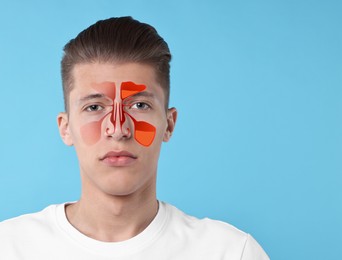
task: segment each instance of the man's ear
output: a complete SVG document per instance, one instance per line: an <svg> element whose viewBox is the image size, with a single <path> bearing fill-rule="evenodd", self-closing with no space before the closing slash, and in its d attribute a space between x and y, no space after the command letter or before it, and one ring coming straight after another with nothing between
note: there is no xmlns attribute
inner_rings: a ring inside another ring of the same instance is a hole
<svg viewBox="0 0 342 260"><path fill-rule="evenodd" d="M176 108L169 108L167 112L167 128L164 134L163 140L164 142L168 142L170 139L175 128L177 117L177 112Z"/></svg>
<svg viewBox="0 0 342 260"><path fill-rule="evenodd" d="M57 122L59 130L60 135L63 141L66 145L71 146L73 145L72 136L71 138L69 127L69 121L67 113L63 112L62 112L58 114L57 118Z"/></svg>

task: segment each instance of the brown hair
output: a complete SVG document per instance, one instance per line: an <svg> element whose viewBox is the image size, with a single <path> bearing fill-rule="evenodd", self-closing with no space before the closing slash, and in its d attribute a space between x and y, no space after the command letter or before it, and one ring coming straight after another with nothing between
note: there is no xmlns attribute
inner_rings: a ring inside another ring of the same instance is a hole
<svg viewBox="0 0 342 260"><path fill-rule="evenodd" d="M167 44L152 26L135 20L131 17L119 17L102 20L97 22L78 34L76 38L69 41L64 48L64 54L61 63L61 68L63 88L65 110L69 112L69 94L73 87L73 80L72 73L73 69L76 64L96 62L135 62L148 64L154 67L156 74L157 80L164 90L166 101L166 108L168 107L170 83L170 66L171 54Z"/></svg>

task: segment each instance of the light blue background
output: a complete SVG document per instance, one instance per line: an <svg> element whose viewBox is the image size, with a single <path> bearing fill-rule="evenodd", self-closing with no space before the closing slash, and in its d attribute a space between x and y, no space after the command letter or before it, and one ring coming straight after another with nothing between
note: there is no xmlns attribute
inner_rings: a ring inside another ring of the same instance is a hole
<svg viewBox="0 0 342 260"><path fill-rule="evenodd" d="M97 20L115 16L129 15L155 26L168 43L173 54L171 104L178 108L179 117L176 131L171 142L164 146L159 165L158 193L160 199L174 204L188 213L201 217L207 216L228 222L252 234L273 259L342 259L341 245L342 221L342 101L342 1L273 1L269 0L221 1L109 1L18 1L2 0L0 6L0 55L1 121L0 220L39 210L50 204L76 200L80 191L78 166L73 148L65 147L58 135L55 117L63 108L59 65L64 44L82 30Z"/></svg>

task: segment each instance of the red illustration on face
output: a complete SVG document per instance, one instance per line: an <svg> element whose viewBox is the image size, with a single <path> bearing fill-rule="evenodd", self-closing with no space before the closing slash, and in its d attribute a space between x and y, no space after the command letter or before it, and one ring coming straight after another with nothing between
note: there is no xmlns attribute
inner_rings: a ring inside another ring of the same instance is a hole
<svg viewBox="0 0 342 260"><path fill-rule="evenodd" d="M122 82L122 83L117 95L116 86L114 82L102 82L104 83L97 84L93 86L95 90L104 95L114 102L111 105L111 111L98 120L90 122L81 127L81 133L83 138L87 144L92 145L100 140L103 129L105 129L107 135L114 134L115 131L122 131L123 134L129 134L133 132L135 140L140 144L147 147L151 145L154 139L156 132L156 128L152 125L144 121L138 121L124 109L124 100L127 98L145 90L147 86L143 85L139 85L132 82ZM132 124L134 129L131 131ZM106 126L102 125L106 123Z"/></svg>

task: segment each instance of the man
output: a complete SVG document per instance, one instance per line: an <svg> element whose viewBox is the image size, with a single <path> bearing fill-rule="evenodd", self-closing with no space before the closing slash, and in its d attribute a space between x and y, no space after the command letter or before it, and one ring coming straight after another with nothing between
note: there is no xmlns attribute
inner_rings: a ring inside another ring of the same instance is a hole
<svg viewBox="0 0 342 260"><path fill-rule="evenodd" d="M175 127L177 112L175 108L168 108L169 92L169 64L171 57L167 44L157 33L153 27L139 22L128 17L106 19L98 22L82 32L65 46L62 62L62 75L65 106L65 112L59 114L57 120L61 137L66 145L74 146L79 160L82 188L80 200L76 202L50 206L38 213L26 215L0 223L0 259L80 259L84 260L97 259L207 259L268 259L267 255L252 237L225 223L208 219L199 220L183 213L171 205L158 201L156 197L156 179L158 159L162 142L166 142L170 139Z"/></svg>

